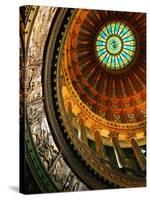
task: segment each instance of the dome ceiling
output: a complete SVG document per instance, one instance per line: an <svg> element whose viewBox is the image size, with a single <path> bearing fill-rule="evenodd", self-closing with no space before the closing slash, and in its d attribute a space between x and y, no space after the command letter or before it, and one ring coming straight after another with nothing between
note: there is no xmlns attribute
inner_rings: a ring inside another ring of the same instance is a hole
<svg viewBox="0 0 150 200"><path fill-rule="evenodd" d="M72 85L82 101L96 114L104 118L109 121L115 121L119 123L133 123L145 120L145 100L146 96L145 92L146 78L146 61L145 20L145 15L133 13L123 13L108 11L97 11L83 10L77 12L72 23L69 27L69 29L65 44L66 46L64 52L66 55L66 61Z"/></svg>
<svg viewBox="0 0 150 200"><path fill-rule="evenodd" d="M26 35L25 40L22 40L27 56L26 69L22 62L22 68L26 72L25 91L23 86L23 94L26 98L26 140L27 160L42 191L52 191L51 185L53 190L64 191L68 191L111 188L122 187L138 187L145 186L145 181L146 163L144 151L146 154L146 112L146 21L146 15L141 13L132 13L109 11L40 7L34 7L29 9L31 13L26 26L22 23L22 34ZM101 57L104 48L105 57ZM69 182L73 177L72 184ZM52 156L49 155L51 150Z"/></svg>

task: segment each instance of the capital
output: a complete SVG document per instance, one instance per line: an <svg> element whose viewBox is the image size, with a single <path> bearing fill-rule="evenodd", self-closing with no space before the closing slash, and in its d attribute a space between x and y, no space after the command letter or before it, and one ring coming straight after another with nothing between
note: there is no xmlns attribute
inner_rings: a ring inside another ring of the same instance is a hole
<svg viewBox="0 0 150 200"><path fill-rule="evenodd" d="M135 138L136 140L136 133L131 131L128 131L127 135L127 139L130 141L131 138Z"/></svg>
<svg viewBox="0 0 150 200"><path fill-rule="evenodd" d="M86 114L85 114L82 112L80 112L77 116L79 123L85 123L88 118L87 118Z"/></svg>
<svg viewBox="0 0 150 200"><path fill-rule="evenodd" d="M109 133L109 137L114 138L112 137L118 138L119 134L118 132L113 131Z"/></svg>

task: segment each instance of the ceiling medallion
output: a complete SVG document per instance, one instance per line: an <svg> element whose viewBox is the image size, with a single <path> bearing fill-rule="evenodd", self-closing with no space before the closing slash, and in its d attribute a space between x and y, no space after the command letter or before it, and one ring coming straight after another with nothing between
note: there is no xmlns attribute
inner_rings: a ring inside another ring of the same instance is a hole
<svg viewBox="0 0 150 200"><path fill-rule="evenodd" d="M113 22L108 24L99 32L96 43L96 50L99 60L103 65L106 68L112 70L120 70L124 68L131 63L134 57L136 48L136 42L134 34L128 26L121 22Z"/></svg>

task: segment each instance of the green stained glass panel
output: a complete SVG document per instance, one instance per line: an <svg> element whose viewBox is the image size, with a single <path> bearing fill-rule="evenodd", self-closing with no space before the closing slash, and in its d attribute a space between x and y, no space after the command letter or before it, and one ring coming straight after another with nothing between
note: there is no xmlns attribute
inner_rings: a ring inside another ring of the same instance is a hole
<svg viewBox="0 0 150 200"><path fill-rule="evenodd" d="M132 31L128 26L123 23L119 22L113 22L109 24L108 24L104 27L102 29L98 35L96 43L96 49L98 57L100 61L107 69L114 70L122 69L126 67L133 59L135 54L136 48L136 42L135 37Z"/></svg>

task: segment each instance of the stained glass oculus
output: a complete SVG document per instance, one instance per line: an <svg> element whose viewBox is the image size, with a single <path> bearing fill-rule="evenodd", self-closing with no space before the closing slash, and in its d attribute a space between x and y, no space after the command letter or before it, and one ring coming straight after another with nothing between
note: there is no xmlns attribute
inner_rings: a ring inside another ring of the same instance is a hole
<svg viewBox="0 0 150 200"><path fill-rule="evenodd" d="M103 27L103 28L98 35L96 43L96 49L98 57L101 63L108 69L115 70L119 70L124 68L128 65L130 64L134 57L136 48L136 42L135 37L133 33L129 27L123 23L119 22L113 22Z"/></svg>

